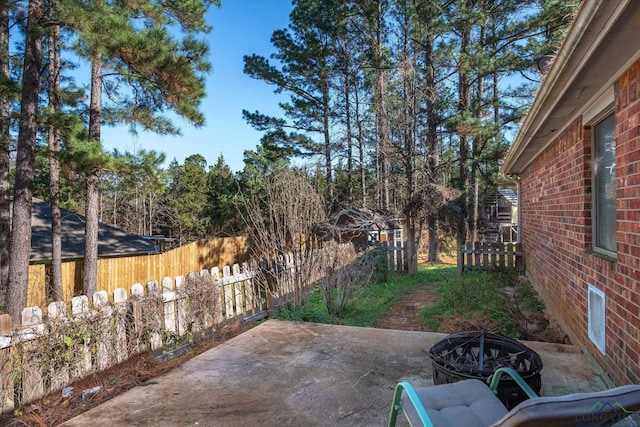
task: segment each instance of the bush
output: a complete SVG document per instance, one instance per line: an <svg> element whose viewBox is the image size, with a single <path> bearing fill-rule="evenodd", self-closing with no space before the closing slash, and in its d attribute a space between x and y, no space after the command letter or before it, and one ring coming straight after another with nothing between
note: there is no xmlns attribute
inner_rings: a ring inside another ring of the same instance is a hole
<svg viewBox="0 0 640 427"><path fill-rule="evenodd" d="M339 260L335 258L334 263L325 269L325 273L323 277L319 282L320 288L327 311L331 316L339 317L345 313L347 309L351 306L366 286L370 284L374 272L373 259L368 256L360 256L351 263L346 265L340 266Z"/></svg>
<svg viewBox="0 0 640 427"><path fill-rule="evenodd" d="M382 247L371 247L360 256L365 259L367 264L370 265L372 269L371 274L371 283L382 283L388 281L389 267L389 262L387 258L387 251Z"/></svg>
<svg viewBox="0 0 640 427"><path fill-rule="evenodd" d="M323 305L321 296L318 288L316 288L312 294L310 300L296 307L291 304L287 304L280 310L276 313L276 318L280 320L296 321L331 324L331 319Z"/></svg>

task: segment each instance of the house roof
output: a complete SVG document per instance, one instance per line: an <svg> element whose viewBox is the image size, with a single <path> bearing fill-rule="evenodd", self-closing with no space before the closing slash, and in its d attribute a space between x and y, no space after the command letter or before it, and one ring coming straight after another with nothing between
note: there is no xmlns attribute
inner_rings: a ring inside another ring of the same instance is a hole
<svg viewBox="0 0 640 427"><path fill-rule="evenodd" d="M600 0L583 0L581 5L564 41L554 59L552 64L522 125L514 143L506 157L502 170L509 175L518 175L546 149L558 135L573 122L601 99L607 99L607 92L624 71L640 58L640 3L636 0L604 1Z"/></svg>
<svg viewBox="0 0 640 427"><path fill-rule="evenodd" d="M116 227L99 223L99 238L98 257L110 257L140 255L156 253L153 242L138 235L126 232ZM32 212L32 232L30 261L36 263L47 262L51 260L51 210L49 202L34 198ZM61 208L62 224L62 260L80 259L84 257L84 234L85 220L84 216L75 213Z"/></svg>

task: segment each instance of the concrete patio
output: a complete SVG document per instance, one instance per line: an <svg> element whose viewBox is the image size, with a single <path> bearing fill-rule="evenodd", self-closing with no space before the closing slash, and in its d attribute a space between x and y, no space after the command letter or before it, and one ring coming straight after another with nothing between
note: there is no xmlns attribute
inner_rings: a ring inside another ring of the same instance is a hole
<svg viewBox="0 0 640 427"><path fill-rule="evenodd" d="M409 381L418 386L433 384L429 348L445 336L444 334L364 328L269 320L219 346L199 355L167 374L152 381L147 385L133 389L67 422L63 426L255 426L384 426L387 421L394 385L400 381ZM550 396L576 392L603 390L611 386L608 380L576 346L531 342L524 343L542 356L544 366L542 373L542 395Z"/></svg>

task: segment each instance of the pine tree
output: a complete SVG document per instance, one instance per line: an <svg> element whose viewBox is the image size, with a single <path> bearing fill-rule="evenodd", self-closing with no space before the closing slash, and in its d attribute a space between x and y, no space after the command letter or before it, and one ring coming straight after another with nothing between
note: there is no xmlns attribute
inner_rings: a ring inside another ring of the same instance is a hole
<svg viewBox="0 0 640 427"><path fill-rule="evenodd" d="M10 134L10 101L13 91L8 89L15 85L11 80L9 62L10 57L9 48L10 32L9 34L10 4L8 0L1 0L0 5L0 87L5 88L0 94L0 308L5 305L8 282L9 266L9 253L11 228L10 207L10 193L9 172L11 163L10 152L11 139Z"/></svg>
<svg viewBox="0 0 640 427"><path fill-rule="evenodd" d="M92 75L88 144L97 146L83 153L98 153L98 159L103 157L100 153L100 122L129 124L132 130L143 129L165 134L178 134L179 130L162 113L166 110L172 110L198 127L205 122L199 107L200 100L204 97L204 75L210 68L206 59L207 45L196 37L211 30L203 19L209 5L219 3L214 0L179 2L93 3L88 5L80 1L68 0L60 9L66 23L78 33L80 42L77 49L91 61ZM85 171L87 179L85 248L83 288L85 294L92 295L97 289L97 251L98 185L100 173L107 165L94 161L91 168ZM109 89L106 93L111 104L103 107L102 90L108 79ZM174 24L183 32L179 40L170 29Z"/></svg>
<svg viewBox="0 0 640 427"><path fill-rule="evenodd" d="M285 148L292 155L321 155L324 159L324 167L328 205L334 204L333 157L335 143L331 129L336 113L332 90L335 77L336 47L336 38L340 28L344 25L345 3L340 0L323 1L315 0L296 0L291 17L291 23L288 30L278 30L273 33L271 40L277 51L273 56L277 65L272 64L266 58L256 55L244 56L244 72L254 78L262 80L276 87L276 92L286 92L290 97L290 102L281 104L285 118L268 117L258 112L243 111L244 118L255 128L266 133L263 139L263 143ZM319 135L321 143L315 142L314 135Z"/></svg>
<svg viewBox="0 0 640 427"><path fill-rule="evenodd" d="M292 102L284 105L284 119L244 111L246 120L265 133L261 147L280 147L288 156L321 153L330 147L323 170L325 185L319 187L317 162L313 174L316 187L327 189L331 183L336 187L333 206L354 204L354 140L358 141L362 206L367 204L367 176L374 176L376 207L396 216L403 213L410 241L418 242L420 229L426 222L430 238L430 259L437 259L440 231L439 211L422 199L435 193L449 197L457 192L443 189L442 185L457 188L462 194L453 207L459 211L457 218L459 244L477 235L478 214L482 193L497 182L498 161L508 147L506 134L513 130L533 92L531 85L506 86L505 77L528 75L537 56L551 52L574 4L552 0L415 0L390 2L386 0L350 0L321 2L307 0L296 2L289 29L274 33L272 40L277 49L271 60L256 55L245 57L245 72L274 85L276 91L290 94ZM330 144L315 143L308 135L323 133L322 111L329 111ZM364 166L374 164L376 173L368 174ZM327 81L329 92L323 92L321 82ZM327 23L325 17L329 9L334 17ZM315 108L327 104L330 109Z"/></svg>
<svg viewBox="0 0 640 427"><path fill-rule="evenodd" d="M153 150L148 151L143 149L139 150L134 153L127 152L123 153L116 149L112 153L112 167L101 175L101 216L104 221L133 233L151 235L158 231L159 227L158 221L159 209L161 209L160 200L166 189L166 173L161 167L167 158L164 153Z"/></svg>
<svg viewBox="0 0 640 427"><path fill-rule="evenodd" d="M60 165L61 133L59 127L54 120L50 120L48 126L49 172L49 191L51 210L51 237L52 241L51 264L51 274L47 292L49 301L63 301L62 270L62 221L60 209ZM60 26L56 24L50 26L48 37L48 85L49 112L52 117L60 114L62 109L60 80L61 68ZM54 3L50 0L47 6L49 16L54 17Z"/></svg>
<svg viewBox="0 0 640 427"><path fill-rule="evenodd" d="M207 185L206 161L202 155L193 155L184 160L184 164L180 165L175 161L169 166L170 184L167 193L167 198L165 205L170 213L168 222L170 229L170 235L178 239L180 245L204 237L209 221L205 214L207 203L207 194L203 190Z"/></svg>
<svg viewBox="0 0 640 427"><path fill-rule="evenodd" d="M260 194L264 189L264 179L270 175L290 167L290 162L287 154L283 154L282 148L268 144L263 143L257 146L255 150L245 150L243 159L244 165L243 170L239 172L238 177L241 190L244 195L249 197Z"/></svg>
<svg viewBox="0 0 640 427"><path fill-rule="evenodd" d="M423 141L423 148L426 159L424 163L424 181L422 185L426 187L441 183L440 175L438 171L440 156L438 129L442 121L442 114L438 104L444 104L441 100L439 95L442 91L438 84L437 55L436 41L442 33L443 27L439 12L440 2L432 0L422 0L415 2L415 25L416 33L414 38L419 50L420 85L423 101L425 128L420 131ZM440 249L440 230L438 214L436 209L425 209L424 215L427 228L429 241L427 259L431 261L438 261Z"/></svg>
<svg viewBox="0 0 640 427"><path fill-rule="evenodd" d="M88 296L93 296L97 290L98 234L99 229L98 216L99 195L98 190L101 169L105 166L103 162L95 161L97 157L92 157L89 166L84 172L86 176L85 217L85 234L83 268L83 293ZM91 63L91 84L89 112L89 121L88 144L91 148L88 152L96 152L103 155L100 141L102 110L102 94L103 74L101 53L94 51Z"/></svg>
<svg viewBox="0 0 640 427"><path fill-rule="evenodd" d="M212 234L217 235L232 235L239 232L243 227L242 221L239 220L238 209L238 202L239 184L235 176L230 168L226 163L222 153L218 158L216 164L210 168L207 174L207 216L210 220L209 229Z"/></svg>
<svg viewBox="0 0 640 427"><path fill-rule="evenodd" d="M16 172L14 188L12 225L8 287L6 306L8 312L16 325L21 325L21 312L27 302L28 271L31 248L31 211L33 192L33 181L38 118L38 102L42 48L40 21L44 15L44 9L42 0L29 0L22 84L21 105L16 163Z"/></svg>

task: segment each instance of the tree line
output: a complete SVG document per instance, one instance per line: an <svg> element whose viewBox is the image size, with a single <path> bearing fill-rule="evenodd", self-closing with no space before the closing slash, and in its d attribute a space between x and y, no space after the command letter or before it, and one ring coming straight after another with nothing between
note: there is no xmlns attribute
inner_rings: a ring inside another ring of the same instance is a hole
<svg viewBox="0 0 640 427"><path fill-rule="evenodd" d="M246 109L243 116L254 128L264 132L259 149L273 157L308 157L315 166L311 173L326 201L326 211L335 212L344 207L372 208L403 219L410 272L417 271L417 243L423 228L428 228L430 260L437 259L441 229L449 226L459 245L478 238L478 218L483 193L506 183L499 173L500 162L542 77L535 65L537 59L555 52L578 5L578 1L548 0L295 0L288 27L274 32L271 41L276 51L269 58L255 54L245 56L245 73L268 84L288 99L280 104L282 115L272 116Z"/></svg>

